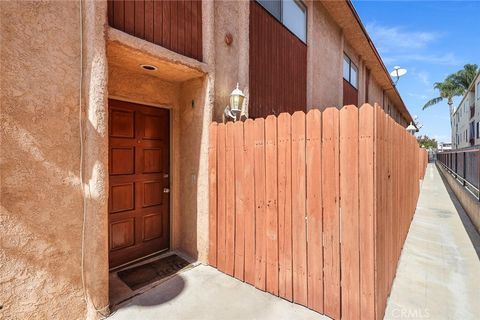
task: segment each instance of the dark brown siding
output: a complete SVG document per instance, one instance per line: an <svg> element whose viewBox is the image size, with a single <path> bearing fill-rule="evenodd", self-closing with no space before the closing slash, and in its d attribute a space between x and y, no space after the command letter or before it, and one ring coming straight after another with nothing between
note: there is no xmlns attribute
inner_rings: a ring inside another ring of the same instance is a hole
<svg viewBox="0 0 480 320"><path fill-rule="evenodd" d="M202 5L201 0L196 1L142 0L127 1L123 0L110 0L108 3L108 17L110 26L145 40L162 46L178 53L202 61Z"/></svg>
<svg viewBox="0 0 480 320"><path fill-rule="evenodd" d="M358 106L358 90L354 87L347 81L343 78L343 105L353 105Z"/></svg>
<svg viewBox="0 0 480 320"><path fill-rule="evenodd" d="M250 48L249 87L250 91L249 104L249 116L253 118L286 112L292 113L298 110L306 111L306 96L307 88L306 81L307 59L307 46L280 23L256 2L252 1L250 5Z"/></svg>
<svg viewBox="0 0 480 320"><path fill-rule="evenodd" d="M365 85L365 102L368 103L369 103L369 93L370 75L370 69L366 68Z"/></svg>

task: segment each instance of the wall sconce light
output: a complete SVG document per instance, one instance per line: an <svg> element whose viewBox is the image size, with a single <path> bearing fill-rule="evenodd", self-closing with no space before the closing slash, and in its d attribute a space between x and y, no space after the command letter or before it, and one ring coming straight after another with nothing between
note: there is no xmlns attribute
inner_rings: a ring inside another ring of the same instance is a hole
<svg viewBox="0 0 480 320"><path fill-rule="evenodd" d="M225 108L224 113L226 119L232 119L233 121L237 121L242 112L243 106L243 102L245 97L244 93L240 90L238 82L236 87L232 92L230 96L230 105Z"/></svg>
<svg viewBox="0 0 480 320"><path fill-rule="evenodd" d="M416 128L411 121L408 127L407 125L406 131L412 135L415 135L417 129Z"/></svg>

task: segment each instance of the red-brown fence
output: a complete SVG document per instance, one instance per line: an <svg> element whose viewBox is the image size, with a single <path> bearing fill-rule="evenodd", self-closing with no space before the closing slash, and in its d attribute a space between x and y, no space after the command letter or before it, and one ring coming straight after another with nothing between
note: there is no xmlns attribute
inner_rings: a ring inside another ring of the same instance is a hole
<svg viewBox="0 0 480 320"><path fill-rule="evenodd" d="M420 152L415 138L410 135L378 106L363 105L361 108L346 106L339 110L334 108L289 114L225 124L214 123L210 126L209 169L209 264L221 271L263 290L337 319L382 319L399 257L415 208L419 192L420 164Z"/></svg>
<svg viewBox="0 0 480 320"><path fill-rule="evenodd" d="M420 148L419 151L419 177L422 181L424 177L428 163L428 152L426 149L422 148Z"/></svg>

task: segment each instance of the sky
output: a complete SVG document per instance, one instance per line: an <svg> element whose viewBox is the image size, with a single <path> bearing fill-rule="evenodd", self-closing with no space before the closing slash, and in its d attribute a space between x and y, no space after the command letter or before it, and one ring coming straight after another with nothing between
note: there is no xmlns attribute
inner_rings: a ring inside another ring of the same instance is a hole
<svg viewBox="0 0 480 320"><path fill-rule="evenodd" d="M394 66L400 66L407 69L407 74L399 80L397 87L412 116L417 116L423 126L420 131L420 135L426 134L440 142L451 142L448 105L446 101L422 111L422 106L430 99L438 96L438 91L433 89L434 82L441 82L448 75L462 68L464 64L475 63L480 66L480 1L376 1L354 0L353 4L382 58L388 70L392 71ZM454 100L454 108L460 103L461 97Z"/></svg>

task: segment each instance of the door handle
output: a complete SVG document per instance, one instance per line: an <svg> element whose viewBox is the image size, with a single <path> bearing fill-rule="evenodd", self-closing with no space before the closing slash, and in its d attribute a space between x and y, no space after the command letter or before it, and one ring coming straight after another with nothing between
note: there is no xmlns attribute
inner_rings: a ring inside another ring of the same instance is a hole
<svg viewBox="0 0 480 320"><path fill-rule="evenodd" d="M170 193L170 189L168 188L164 188L163 191L165 193Z"/></svg>

